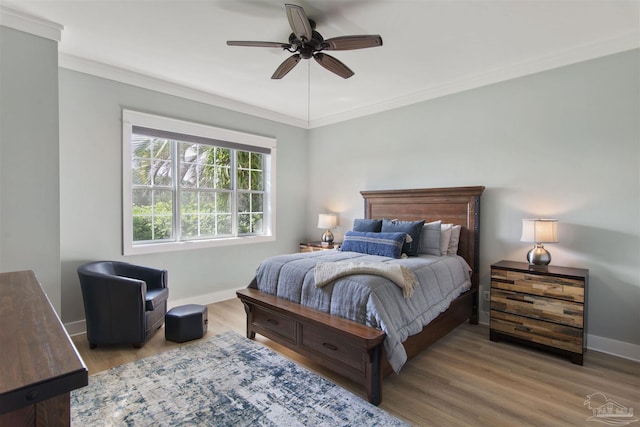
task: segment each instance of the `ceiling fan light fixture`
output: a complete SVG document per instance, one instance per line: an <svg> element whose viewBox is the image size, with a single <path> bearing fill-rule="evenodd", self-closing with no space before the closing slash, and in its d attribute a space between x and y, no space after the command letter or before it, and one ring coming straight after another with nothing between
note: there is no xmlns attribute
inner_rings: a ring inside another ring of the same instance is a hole
<svg viewBox="0 0 640 427"><path fill-rule="evenodd" d="M334 57L321 53L325 50L351 50L382 46L382 39L380 35L356 35L340 36L325 40L319 32L315 31L315 22L309 19L301 6L289 4L285 4L287 17L292 31L289 37L289 43L285 43L258 41L227 41L227 45L234 46L265 47L278 47L295 54L281 63L272 76L271 79L280 79L295 67L301 59L308 59L312 57L324 68L345 79L354 75L353 71L343 63Z"/></svg>

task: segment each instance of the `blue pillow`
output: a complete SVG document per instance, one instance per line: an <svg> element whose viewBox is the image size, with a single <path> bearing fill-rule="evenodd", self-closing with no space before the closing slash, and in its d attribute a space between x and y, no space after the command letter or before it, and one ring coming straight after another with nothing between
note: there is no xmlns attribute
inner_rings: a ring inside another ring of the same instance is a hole
<svg viewBox="0 0 640 427"><path fill-rule="evenodd" d="M421 234L425 220L417 221L404 221L383 219L382 228L382 233L390 233L403 232L411 236L411 241L409 242L405 241L402 252L407 254L409 256L417 256L419 252Z"/></svg>
<svg viewBox="0 0 640 427"><path fill-rule="evenodd" d="M348 231L344 237L340 250L345 251L357 252L372 255L377 255L395 258L400 258L402 253L402 247L405 239L406 233L382 233L368 232Z"/></svg>
<svg viewBox="0 0 640 427"><path fill-rule="evenodd" d="M381 232L382 224L382 220L370 219L354 219L353 231L364 232Z"/></svg>

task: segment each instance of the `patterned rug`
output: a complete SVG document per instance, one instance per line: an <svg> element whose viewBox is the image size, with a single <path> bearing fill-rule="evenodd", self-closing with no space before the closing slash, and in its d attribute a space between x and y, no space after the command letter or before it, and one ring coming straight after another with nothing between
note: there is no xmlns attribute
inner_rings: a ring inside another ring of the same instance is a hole
<svg viewBox="0 0 640 427"><path fill-rule="evenodd" d="M216 426L406 426L403 422L341 387L286 359L271 350L232 332L228 332L204 341L200 341L90 376L89 386L71 392L71 406L72 426L167 426L181 425Z"/></svg>

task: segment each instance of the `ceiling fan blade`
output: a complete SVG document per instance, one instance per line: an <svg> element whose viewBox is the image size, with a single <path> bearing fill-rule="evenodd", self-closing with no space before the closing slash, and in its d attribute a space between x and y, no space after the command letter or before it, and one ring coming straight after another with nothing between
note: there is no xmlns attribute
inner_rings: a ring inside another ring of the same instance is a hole
<svg viewBox="0 0 640 427"><path fill-rule="evenodd" d="M346 79L354 75L353 71L340 61L332 56L321 53L315 53L314 58L321 66L334 73L341 77Z"/></svg>
<svg viewBox="0 0 640 427"><path fill-rule="evenodd" d="M325 50L350 50L359 49L382 46L383 42L380 35L352 35L348 36L343 36L332 38L325 40L322 45Z"/></svg>
<svg viewBox="0 0 640 427"><path fill-rule="evenodd" d="M301 58L300 54L294 54L281 63L272 76L271 79L280 79L283 77L297 65Z"/></svg>
<svg viewBox="0 0 640 427"><path fill-rule="evenodd" d="M287 17L293 33L300 41L308 41L312 39L312 27L306 14L301 6L289 4L285 4Z"/></svg>
<svg viewBox="0 0 640 427"><path fill-rule="evenodd" d="M226 41L227 45L232 46L236 46L259 47L266 47L281 48L286 49L291 48L291 45L287 43L276 42L258 41Z"/></svg>

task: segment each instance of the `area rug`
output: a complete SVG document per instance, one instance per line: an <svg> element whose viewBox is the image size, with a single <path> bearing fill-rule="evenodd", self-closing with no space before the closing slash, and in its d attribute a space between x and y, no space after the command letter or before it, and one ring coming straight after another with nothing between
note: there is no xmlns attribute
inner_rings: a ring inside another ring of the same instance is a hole
<svg viewBox="0 0 640 427"><path fill-rule="evenodd" d="M178 425L223 426L406 426L403 422L356 395L264 347L233 332L228 332L206 340L196 342L147 358L92 375L88 386L71 392L71 406L72 426L174 426Z"/></svg>

